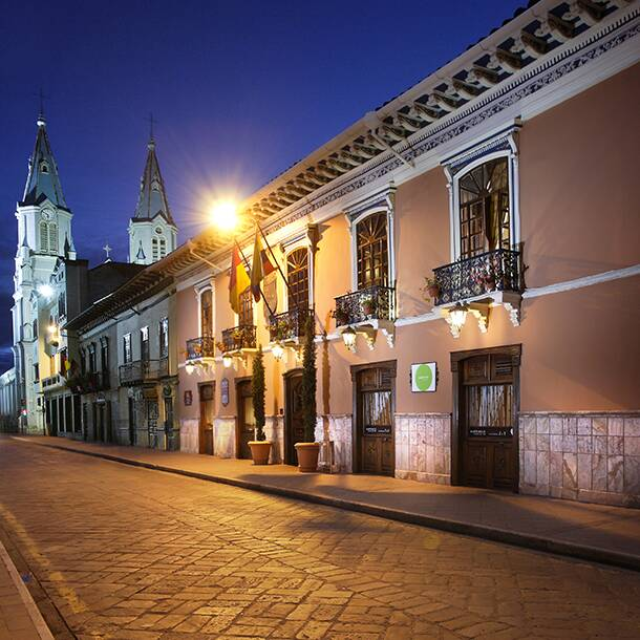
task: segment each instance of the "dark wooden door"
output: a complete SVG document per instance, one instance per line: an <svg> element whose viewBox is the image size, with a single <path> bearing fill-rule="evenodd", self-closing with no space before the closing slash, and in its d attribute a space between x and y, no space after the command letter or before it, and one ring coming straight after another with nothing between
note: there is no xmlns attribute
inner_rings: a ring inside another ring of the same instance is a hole
<svg viewBox="0 0 640 640"><path fill-rule="evenodd" d="M517 490L516 459L517 453L515 431L517 404L514 370L511 353L490 353L471 357L460 363L461 373L459 395L459 430L461 441L461 480L464 485L494 489Z"/></svg>
<svg viewBox="0 0 640 640"><path fill-rule="evenodd" d="M213 384L204 384L199 387L199 452L202 454L213 455L214 451L213 440L214 393L214 389Z"/></svg>
<svg viewBox="0 0 640 640"><path fill-rule="evenodd" d="M294 445L299 442L304 442L304 430L302 412L303 405L302 396L302 373L297 371L288 376L285 383L286 389L285 422L285 464L297 465L297 457Z"/></svg>
<svg viewBox="0 0 640 640"><path fill-rule="evenodd" d="M356 425L359 454L359 471L366 473L381 475L393 475L395 470L394 451L394 436L393 413L394 402L393 369L389 367L381 366L362 369L356 375L356 412L357 416Z"/></svg>
<svg viewBox="0 0 640 640"><path fill-rule="evenodd" d="M237 421L237 458L246 459L251 459L251 451L248 443L254 440L255 423L253 407L252 385L250 380L237 382L238 423Z"/></svg>

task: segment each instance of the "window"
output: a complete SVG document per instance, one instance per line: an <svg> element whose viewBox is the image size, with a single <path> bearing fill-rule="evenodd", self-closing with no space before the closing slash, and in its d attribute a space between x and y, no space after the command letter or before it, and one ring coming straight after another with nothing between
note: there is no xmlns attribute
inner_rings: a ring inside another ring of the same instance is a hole
<svg viewBox="0 0 640 640"><path fill-rule="evenodd" d="M511 225L509 189L508 162L507 158L501 157L483 164L471 170L459 179L460 224L460 258L467 258L489 251L511 248Z"/></svg>
<svg viewBox="0 0 640 640"><path fill-rule="evenodd" d="M89 362L89 373L96 373L97 369L96 356L96 347L95 343L91 343L88 348Z"/></svg>
<svg viewBox="0 0 640 640"><path fill-rule="evenodd" d="M87 371L86 362L86 351L83 347L80 350L80 363L81 373L84 377Z"/></svg>
<svg viewBox="0 0 640 640"><path fill-rule="evenodd" d="M160 257L162 258L166 256L166 241L164 237L161 237L159 241L160 249Z"/></svg>
<svg viewBox="0 0 640 640"><path fill-rule="evenodd" d="M200 337L211 337L213 333L213 313L212 290L207 288L200 296Z"/></svg>
<svg viewBox="0 0 640 640"><path fill-rule="evenodd" d="M253 325L253 295L250 287L249 289L240 294L240 302L239 325Z"/></svg>
<svg viewBox="0 0 640 640"><path fill-rule="evenodd" d="M158 238L153 237L155 238L152 238L152 257L153 261L157 261L159 257L159 255Z"/></svg>
<svg viewBox="0 0 640 640"><path fill-rule="evenodd" d="M64 317L66 316L66 293L62 292L59 297L58 302L58 306L59 316Z"/></svg>
<svg viewBox="0 0 640 640"><path fill-rule="evenodd" d="M49 252L49 226L47 222L43 221L40 224L40 243L41 251L45 252Z"/></svg>
<svg viewBox="0 0 640 640"><path fill-rule="evenodd" d="M101 369L103 373L108 373L109 369L109 358L108 341L108 337L104 337L100 339L101 345Z"/></svg>
<svg viewBox="0 0 640 640"><path fill-rule="evenodd" d="M357 275L357 285L359 290L374 286L387 286L389 277L388 245L387 230L387 214L382 212L370 215L356 225Z"/></svg>
<svg viewBox="0 0 640 640"><path fill-rule="evenodd" d="M38 320L36 319L34 319L32 325L33 338L37 338L38 336Z"/></svg>
<svg viewBox="0 0 640 640"><path fill-rule="evenodd" d="M149 336L149 331L148 326L140 328L141 360L146 362L150 359Z"/></svg>
<svg viewBox="0 0 640 640"><path fill-rule="evenodd" d="M307 247L293 250L287 257L288 306L289 310L308 307L309 301L309 253Z"/></svg>
<svg viewBox="0 0 640 640"><path fill-rule="evenodd" d="M66 376L67 372L67 362L68 358L67 349L65 348L60 351L60 368L59 372L62 376Z"/></svg>
<svg viewBox="0 0 640 640"><path fill-rule="evenodd" d="M56 223L43 221L40 222L40 250L43 252L57 254L58 252L58 228Z"/></svg>
<svg viewBox="0 0 640 640"><path fill-rule="evenodd" d="M169 354L169 321L167 317L161 320L159 329L160 329L159 335L160 341L159 346L160 354L160 358L167 358Z"/></svg>
<svg viewBox="0 0 640 640"><path fill-rule="evenodd" d="M40 377L39 376L39 364L35 364L33 365L34 369L34 382L39 382Z"/></svg>
<svg viewBox="0 0 640 640"><path fill-rule="evenodd" d="M132 361L131 338L131 334L127 334L123 336L123 360L125 364L131 363Z"/></svg>

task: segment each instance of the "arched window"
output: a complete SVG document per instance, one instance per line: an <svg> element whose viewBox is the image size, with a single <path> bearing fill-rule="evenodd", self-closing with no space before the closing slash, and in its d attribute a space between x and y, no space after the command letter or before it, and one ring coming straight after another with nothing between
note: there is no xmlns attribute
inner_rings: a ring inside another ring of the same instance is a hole
<svg viewBox="0 0 640 640"><path fill-rule="evenodd" d="M158 260L159 256L158 239L154 237L153 239L152 237L152 259L154 262Z"/></svg>
<svg viewBox="0 0 640 640"><path fill-rule="evenodd" d="M211 289L207 289L200 295L200 312L201 310L200 318L201 322L200 333L200 337L211 337L213 333L213 317L212 294Z"/></svg>
<svg viewBox="0 0 640 640"><path fill-rule="evenodd" d="M56 223L51 222L49 225L49 252L56 254L58 253L58 227Z"/></svg>
<svg viewBox="0 0 640 640"><path fill-rule="evenodd" d="M164 237L161 237L159 241L160 245L160 257L162 258L166 256L166 241Z"/></svg>
<svg viewBox="0 0 640 640"><path fill-rule="evenodd" d="M289 310L308 307L309 301L309 260L308 249L305 247L292 251L287 258L288 303Z"/></svg>
<svg viewBox="0 0 640 640"><path fill-rule="evenodd" d="M48 223L43 220L40 224L40 245L41 251L45 252L49 252L49 238Z"/></svg>
<svg viewBox="0 0 640 640"><path fill-rule="evenodd" d="M387 213L381 212L369 216L356 225L357 249L357 284L359 290L374 286L388 286L389 273L388 254Z"/></svg>
<svg viewBox="0 0 640 640"><path fill-rule="evenodd" d="M478 255L488 251L511 248L511 223L509 189L508 160L503 157L485 163L473 169L459 179L460 225L460 258L466 258Z"/></svg>

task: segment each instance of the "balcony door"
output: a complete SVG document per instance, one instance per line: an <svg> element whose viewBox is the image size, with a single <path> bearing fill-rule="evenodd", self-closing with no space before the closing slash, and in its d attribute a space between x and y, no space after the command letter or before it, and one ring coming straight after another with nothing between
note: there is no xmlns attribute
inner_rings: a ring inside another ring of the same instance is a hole
<svg viewBox="0 0 640 640"><path fill-rule="evenodd" d="M292 311L299 308L304 309L308 307L309 301L309 250L305 247L292 251L287 257L288 305L288 310Z"/></svg>
<svg viewBox="0 0 640 640"><path fill-rule="evenodd" d="M507 347L451 354L454 385L454 430L452 442L452 474L454 483L468 486L511 491L518 491L518 442L517 425L518 403L518 379L520 352L520 346Z"/></svg>
<svg viewBox="0 0 640 640"><path fill-rule="evenodd" d="M212 291L211 289L206 289L201 295L200 300L201 318L200 337L211 337L213 334L213 314Z"/></svg>
<svg viewBox="0 0 640 640"><path fill-rule="evenodd" d="M359 291L375 286L388 286L389 276L388 234L387 225L387 214L383 212L370 215L356 224L357 274L357 283Z"/></svg>
<svg viewBox="0 0 640 640"><path fill-rule="evenodd" d="M509 202L508 158L499 158L485 163L471 170L459 179L460 217L460 258L468 258L499 249L511 249L511 224Z"/></svg>
<svg viewBox="0 0 640 640"><path fill-rule="evenodd" d="M393 476L395 471L394 420L395 392L395 362L352 367L352 374L355 384L355 416L356 470L363 473Z"/></svg>

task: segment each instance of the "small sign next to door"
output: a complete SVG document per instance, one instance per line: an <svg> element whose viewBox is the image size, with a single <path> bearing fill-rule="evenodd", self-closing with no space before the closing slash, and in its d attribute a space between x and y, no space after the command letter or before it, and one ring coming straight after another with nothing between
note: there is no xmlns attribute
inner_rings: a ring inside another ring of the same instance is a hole
<svg viewBox="0 0 640 640"><path fill-rule="evenodd" d="M412 392L436 392L437 372L437 366L436 362L426 363L412 364L411 367L410 376L411 388Z"/></svg>

